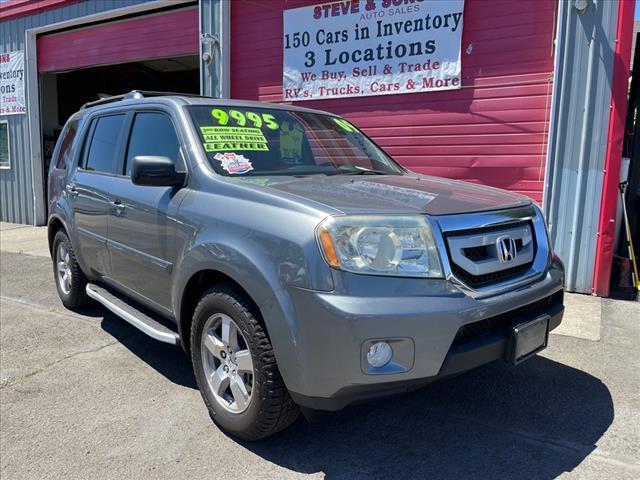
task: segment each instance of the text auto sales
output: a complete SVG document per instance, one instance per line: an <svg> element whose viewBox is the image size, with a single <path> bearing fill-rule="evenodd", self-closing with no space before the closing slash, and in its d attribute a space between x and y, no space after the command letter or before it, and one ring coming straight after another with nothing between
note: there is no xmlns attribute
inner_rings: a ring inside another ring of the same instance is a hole
<svg viewBox="0 0 640 480"><path fill-rule="evenodd" d="M436 42L432 38L428 40L397 44L389 40L372 48L345 50L337 52L332 48L325 48L322 60L324 66L343 64L397 59L398 58L428 55L436 51ZM391 37L403 33L427 32L431 30L449 29L454 33L459 27L463 12L456 12L442 15L426 15L420 18L400 21L376 20L373 33L368 26L355 25L352 33L355 40L365 40L372 37L379 38ZM377 5L374 0L351 1L315 6L313 18L318 19L360 12L363 5L365 11L361 15L361 20L369 20L380 16L385 17L418 11L422 0L383 0L379 5L388 10L374 11ZM320 28L315 34L313 39L317 45L333 45L351 41L350 31L346 29L331 31ZM308 31L303 31L284 35L285 49L305 47L311 43L311 37ZM306 51L304 65L308 68L314 67L318 60L314 51ZM367 11L367 6L371 6L371 11Z"/></svg>

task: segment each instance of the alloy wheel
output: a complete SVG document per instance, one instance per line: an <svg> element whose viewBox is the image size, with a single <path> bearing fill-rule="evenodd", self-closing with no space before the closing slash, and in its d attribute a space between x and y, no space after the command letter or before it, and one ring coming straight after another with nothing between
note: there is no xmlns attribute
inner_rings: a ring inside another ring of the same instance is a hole
<svg viewBox="0 0 640 480"><path fill-rule="evenodd" d="M227 411L236 414L244 412L248 407L251 401L254 375L253 364L247 341L237 325L229 315L217 313L208 318L203 331L201 342L201 353L204 372L208 386L218 404Z"/></svg>
<svg viewBox="0 0 640 480"><path fill-rule="evenodd" d="M65 242L60 242L57 249L56 268L57 269L58 283L65 296L70 293L72 285L72 275L70 263L70 254L68 246Z"/></svg>

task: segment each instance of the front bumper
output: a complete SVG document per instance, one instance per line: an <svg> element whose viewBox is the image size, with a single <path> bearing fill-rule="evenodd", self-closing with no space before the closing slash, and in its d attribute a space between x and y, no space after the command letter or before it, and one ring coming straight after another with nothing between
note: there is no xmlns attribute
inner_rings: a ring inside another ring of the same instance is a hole
<svg viewBox="0 0 640 480"><path fill-rule="evenodd" d="M298 359L303 377L300 391L290 391L295 402L305 407L322 410L339 410L349 404L376 397L412 390L438 379L463 372L492 361L504 358L511 327L545 313L550 316L549 329L555 329L560 324L564 309L562 302L563 267L555 260L541 279L518 289L488 298L472 298L444 281L386 280L378 286L375 279L345 274L338 291L357 291L358 295L346 295L297 289L290 290L298 319ZM363 345L371 339L409 338L413 345L413 360L407 372L373 374L364 372L361 361Z"/></svg>

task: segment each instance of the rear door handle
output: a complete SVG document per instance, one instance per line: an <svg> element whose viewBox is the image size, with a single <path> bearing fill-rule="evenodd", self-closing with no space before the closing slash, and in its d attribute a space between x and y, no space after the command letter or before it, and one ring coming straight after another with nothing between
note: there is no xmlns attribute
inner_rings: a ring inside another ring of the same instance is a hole
<svg viewBox="0 0 640 480"><path fill-rule="evenodd" d="M117 216L121 216L126 208L122 201L117 199L112 202L112 210L114 215Z"/></svg>
<svg viewBox="0 0 640 480"><path fill-rule="evenodd" d="M66 185L65 189L68 195L72 197L76 197L78 194L78 192L75 186L76 185L67 184L69 185Z"/></svg>

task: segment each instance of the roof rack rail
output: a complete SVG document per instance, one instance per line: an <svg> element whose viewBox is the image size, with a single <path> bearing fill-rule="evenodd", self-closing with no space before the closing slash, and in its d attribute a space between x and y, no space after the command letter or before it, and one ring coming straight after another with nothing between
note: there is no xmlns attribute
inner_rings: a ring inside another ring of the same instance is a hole
<svg viewBox="0 0 640 480"><path fill-rule="evenodd" d="M138 98L144 98L136 91L131 91L131 92L124 94L115 95L99 99L94 101L88 102L82 105L81 110L95 106L114 102L124 100Z"/></svg>
<svg viewBox="0 0 640 480"><path fill-rule="evenodd" d="M172 96L195 97L207 97L202 95L196 94L186 93L174 92L152 91L137 90L133 90L133 91L129 93L138 93L144 97L167 96Z"/></svg>
<svg viewBox="0 0 640 480"><path fill-rule="evenodd" d="M202 97L201 95L195 94L171 92L151 91L132 90L128 93L110 96L86 103L82 105L81 110L95 106L120 101L134 99L139 99L147 97L168 96L200 97Z"/></svg>

